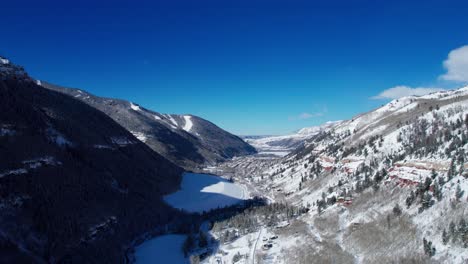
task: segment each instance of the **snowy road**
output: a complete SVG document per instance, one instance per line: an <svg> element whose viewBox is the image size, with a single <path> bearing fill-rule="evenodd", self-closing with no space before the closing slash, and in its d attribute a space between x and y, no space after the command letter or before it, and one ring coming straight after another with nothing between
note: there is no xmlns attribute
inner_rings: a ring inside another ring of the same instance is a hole
<svg viewBox="0 0 468 264"><path fill-rule="evenodd" d="M250 264L255 264L255 256L257 247L262 234L264 230L264 227L261 227L261 228L256 239L255 243L252 248L249 254Z"/></svg>

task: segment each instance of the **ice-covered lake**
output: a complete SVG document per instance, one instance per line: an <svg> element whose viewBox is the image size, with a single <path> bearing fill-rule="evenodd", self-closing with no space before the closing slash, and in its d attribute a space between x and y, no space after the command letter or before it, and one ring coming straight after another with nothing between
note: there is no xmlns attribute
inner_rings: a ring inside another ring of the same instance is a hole
<svg viewBox="0 0 468 264"><path fill-rule="evenodd" d="M165 201L173 207L185 210L189 212L201 212L232 205L239 203L248 198L246 190L241 186L220 177L206 174L188 173L184 173L180 190L164 197ZM183 257L182 246L186 238L186 235L163 235L147 241L142 244L135 249L136 264L173 263L182 264L189 263L189 259Z"/></svg>
<svg viewBox="0 0 468 264"><path fill-rule="evenodd" d="M163 235L150 240L137 247L135 252L136 264L156 264L160 263L163 264L170 263L185 264L189 264L189 259L184 257L182 250L182 246L186 238L185 235Z"/></svg>
<svg viewBox="0 0 468 264"><path fill-rule="evenodd" d="M189 212L201 212L222 207L233 205L247 199L248 195L246 191L243 187L220 177L206 174L188 173L184 173L180 190L164 197L165 201L173 207L185 210Z"/></svg>

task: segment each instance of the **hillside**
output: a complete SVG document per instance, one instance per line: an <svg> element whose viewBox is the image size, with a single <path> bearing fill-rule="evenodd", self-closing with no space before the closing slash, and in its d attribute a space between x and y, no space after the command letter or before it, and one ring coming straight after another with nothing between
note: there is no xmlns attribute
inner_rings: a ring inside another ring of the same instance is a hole
<svg viewBox="0 0 468 264"><path fill-rule="evenodd" d="M240 138L225 131L214 124L197 116L187 115L162 114L149 110L129 101L98 97L79 89L66 88L51 84L42 81L41 85L46 88L66 94L78 99L103 112L109 116L154 150L173 162L189 170L205 165L214 164L236 156L241 156L256 153L255 149Z"/></svg>
<svg viewBox="0 0 468 264"><path fill-rule="evenodd" d="M152 150L103 113L69 96L49 90L37 85L22 68L2 59L0 66L0 161L0 259L0 263L118 263L125 259L125 250L132 241L140 235L172 221L181 214L163 202L162 196L178 190L183 170Z"/></svg>
<svg viewBox="0 0 468 264"><path fill-rule="evenodd" d="M423 96L412 96L394 100L380 108L357 116L324 130L307 140L305 144L284 158L269 159L239 158L223 164L219 169L233 174L235 179L255 188L272 201L307 207L310 211L305 215L287 218L288 226L279 231L283 236L273 243L273 249L258 253L261 258L272 263L289 263L294 259L295 263L320 263L331 258L343 263L461 263L468 259L467 197L468 191L468 86L457 90L438 92ZM252 231L246 236L259 236L266 233L265 224ZM305 247L301 241L309 241ZM279 232L269 228L268 232ZM221 248L230 252L228 247ZM235 250L243 250L242 246Z"/></svg>

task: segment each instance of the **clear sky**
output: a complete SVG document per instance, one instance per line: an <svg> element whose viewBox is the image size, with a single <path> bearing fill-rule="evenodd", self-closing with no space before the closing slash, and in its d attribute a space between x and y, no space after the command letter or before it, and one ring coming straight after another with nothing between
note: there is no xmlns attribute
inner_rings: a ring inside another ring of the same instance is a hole
<svg viewBox="0 0 468 264"><path fill-rule="evenodd" d="M329 120L347 119L358 113L370 110L379 106L395 96L388 89L396 86L403 95L409 91L423 92L427 90L460 86L466 80L446 73L459 70L456 58L443 65L452 50L456 56L467 53L462 47L468 43L468 5L467 1L311 1L240 0L236 1L179 1L175 0L155 1L62 1L3 1L0 8L0 54L25 67L33 77L62 85L84 89L97 95L127 99L158 112L199 115L236 134L284 134L306 126L317 125Z"/></svg>

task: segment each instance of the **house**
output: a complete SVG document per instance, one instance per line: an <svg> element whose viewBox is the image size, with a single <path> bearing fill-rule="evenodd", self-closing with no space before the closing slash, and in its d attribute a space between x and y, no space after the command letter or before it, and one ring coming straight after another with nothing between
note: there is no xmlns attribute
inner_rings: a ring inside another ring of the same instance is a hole
<svg viewBox="0 0 468 264"><path fill-rule="evenodd" d="M346 197L344 203L345 206L348 206L352 204L352 198L350 197Z"/></svg>
<svg viewBox="0 0 468 264"><path fill-rule="evenodd" d="M342 204L345 202L345 198L341 196L337 198L337 203Z"/></svg>
<svg viewBox="0 0 468 264"><path fill-rule="evenodd" d="M350 197L344 197L340 196L339 198L338 196L337 203L345 206L348 206L352 204L352 198Z"/></svg>

